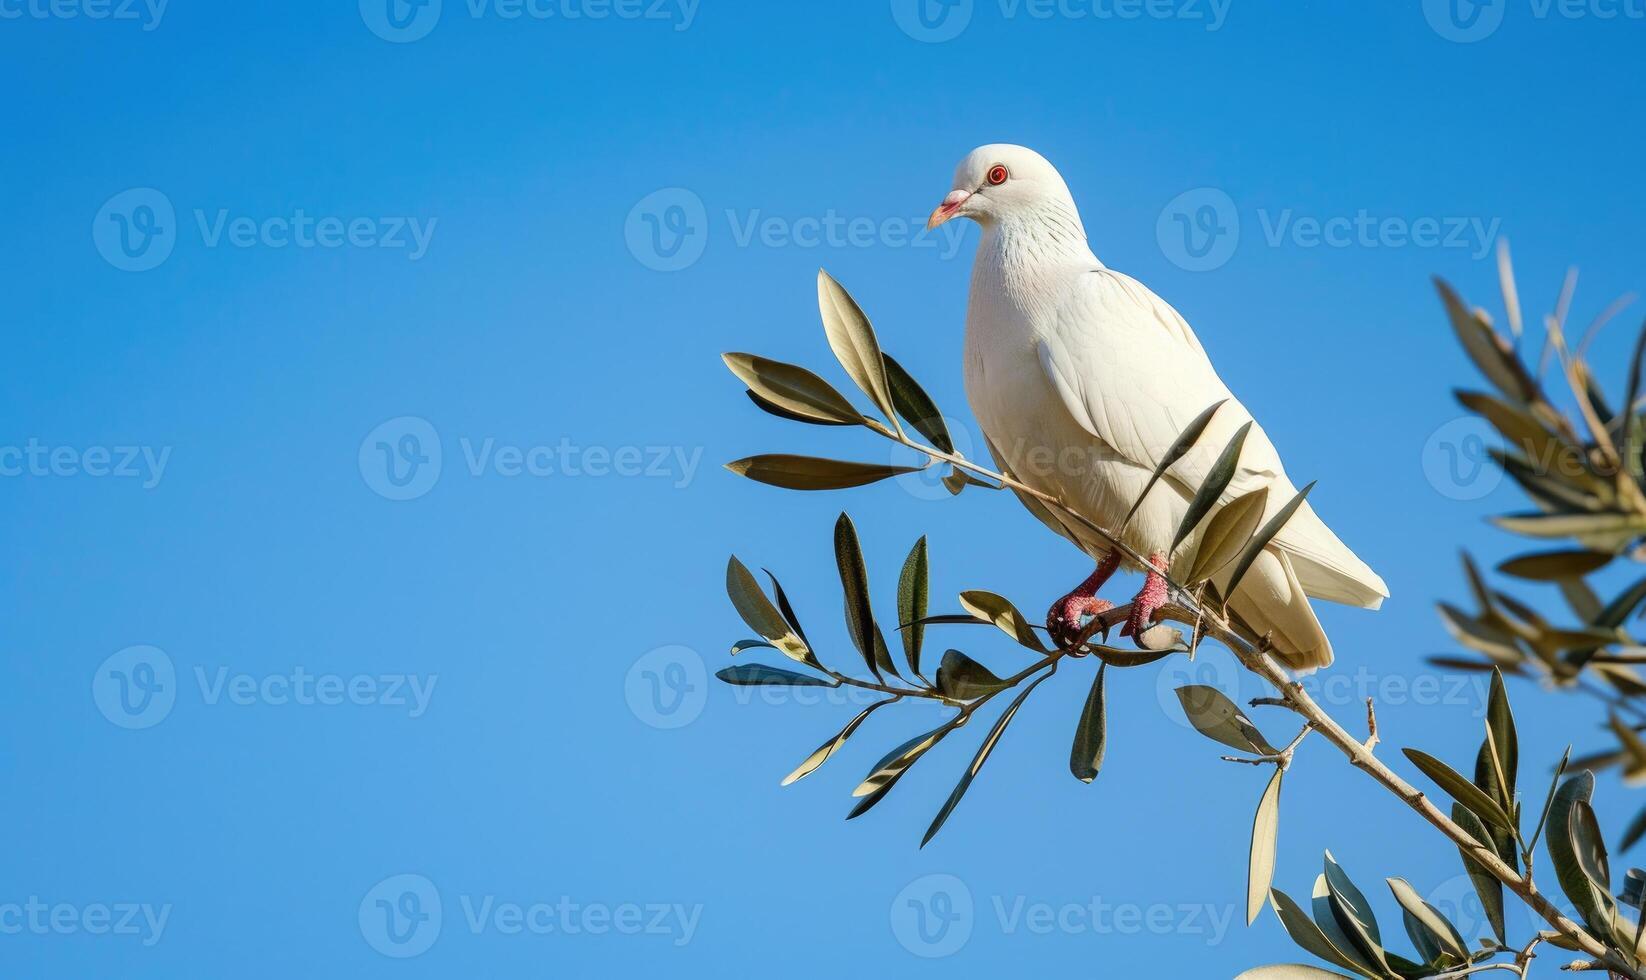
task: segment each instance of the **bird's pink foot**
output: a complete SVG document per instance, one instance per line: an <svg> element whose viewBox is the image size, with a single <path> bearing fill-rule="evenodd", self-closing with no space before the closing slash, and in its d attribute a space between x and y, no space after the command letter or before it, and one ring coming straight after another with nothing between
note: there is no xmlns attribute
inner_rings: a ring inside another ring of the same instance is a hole
<svg viewBox="0 0 1646 980"><path fill-rule="evenodd" d="M1113 608L1113 604L1107 600L1096 598L1095 594L1107 581L1119 565L1118 553L1101 560L1095 571L1081 585L1053 604L1048 612L1046 626L1054 642L1061 650L1071 648L1086 625L1082 617L1099 615Z"/></svg>
<svg viewBox="0 0 1646 980"><path fill-rule="evenodd" d="M1122 636L1138 637L1151 626L1155 615L1168 599L1168 589L1164 575L1168 567L1165 557L1158 554L1150 555L1151 568L1146 577L1143 587L1134 599L1129 616L1121 631Z"/></svg>

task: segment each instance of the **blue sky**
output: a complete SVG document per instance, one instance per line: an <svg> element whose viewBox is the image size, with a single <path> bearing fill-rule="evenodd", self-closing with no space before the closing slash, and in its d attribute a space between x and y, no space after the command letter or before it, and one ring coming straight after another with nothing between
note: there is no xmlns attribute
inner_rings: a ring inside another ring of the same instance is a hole
<svg viewBox="0 0 1646 980"><path fill-rule="evenodd" d="M816 644L848 663L829 528L850 510L888 619L898 565L915 536L931 536L936 610L964 588L994 588L1036 611L1088 572L1086 561L1000 495L941 496L919 482L803 496L741 482L718 464L765 450L887 459L870 435L799 427L755 412L716 355L742 349L815 366L837 380L815 311L815 269L835 273L981 456L961 391L960 335L975 228L918 229L972 145L1007 140L1041 149L1069 178L1099 257L1149 284L1184 313L1330 522L1391 584L1381 614L1322 608L1340 655L1331 707L1350 720L1377 694L1387 754L1413 743L1462 764L1480 738L1476 690L1421 663L1449 646L1431 602L1461 596L1457 548L1501 558L1517 548L1481 520L1519 502L1487 472L1447 475L1445 454L1470 434L1448 392L1475 379L1451 340L1428 280L1438 272L1482 303L1495 292L1491 246L1511 238L1528 308L1546 310L1569 263L1581 266L1577 321L1642 283L1638 5L1502 0L1487 5L978 0L920 11L902 1L803 5L707 0L445 0L444 5L0 0L0 78L8 95L0 184L7 220L0 490L11 558L0 564L0 754L7 847L0 871L0 965L12 976L441 976L1094 974L1218 977L1297 956L1271 916L1241 923L1247 833L1263 777L1185 728L1171 689L1190 674L1260 695L1214 652L1191 670L1113 672L1109 761L1092 786L1071 780L1064 760L1091 666L1076 663L1035 694L941 836L917 850L920 834L970 756L977 727L925 759L882 806L848 825L849 787L878 754L931 721L923 708L884 711L817 775L783 790L777 781L856 710L849 698L772 705L707 680L744 632L721 591L727 554L779 572ZM1327 846L1386 910L1379 877L1401 874L1441 902L1464 895L1454 851L1324 747L1309 743L1284 784L1277 885L1306 892ZM1515 684L1528 767L1554 761L1571 729L1598 745L1589 707ZM1637 309L1598 340L1593 361L1616 387ZM1008 669L1018 652L974 631L931 637ZM1606 777L1597 808L1614 829L1644 801Z"/></svg>

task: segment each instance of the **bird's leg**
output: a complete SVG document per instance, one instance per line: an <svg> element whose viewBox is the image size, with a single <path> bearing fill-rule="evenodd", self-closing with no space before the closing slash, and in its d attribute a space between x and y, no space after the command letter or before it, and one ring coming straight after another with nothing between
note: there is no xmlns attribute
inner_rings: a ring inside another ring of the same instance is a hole
<svg viewBox="0 0 1646 980"><path fill-rule="evenodd" d="M1134 599L1129 617L1121 631L1122 636L1138 637L1151 625L1155 614L1167 602L1168 588L1164 574L1169 567L1164 554L1151 554L1149 560L1151 565L1142 588Z"/></svg>
<svg viewBox="0 0 1646 980"><path fill-rule="evenodd" d="M1052 605L1047 616L1047 628L1054 642L1062 649L1070 648L1081 631L1083 616L1101 614L1114 606L1111 602L1094 597L1096 593L1105 584L1119 566L1120 558L1118 551L1113 551L1102 559L1095 570L1082 584Z"/></svg>

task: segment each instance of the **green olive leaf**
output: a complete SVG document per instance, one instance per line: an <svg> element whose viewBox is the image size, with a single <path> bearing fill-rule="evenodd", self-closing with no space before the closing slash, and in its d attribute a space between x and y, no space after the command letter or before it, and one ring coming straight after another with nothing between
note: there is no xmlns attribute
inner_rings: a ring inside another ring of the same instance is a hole
<svg viewBox="0 0 1646 980"><path fill-rule="evenodd" d="M785 454L766 454L740 459L724 465L729 471L758 482L786 489L803 490L829 490L855 488L907 473L917 472L923 467L915 467L845 461Z"/></svg>

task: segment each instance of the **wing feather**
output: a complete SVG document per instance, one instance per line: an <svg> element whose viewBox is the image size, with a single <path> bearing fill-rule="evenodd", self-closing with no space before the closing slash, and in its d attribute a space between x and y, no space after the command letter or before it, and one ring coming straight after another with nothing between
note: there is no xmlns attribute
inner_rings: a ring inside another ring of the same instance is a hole
<svg viewBox="0 0 1646 980"><path fill-rule="evenodd" d="M1170 467L1163 481L1188 501L1205 480L1223 447L1243 424L1253 422L1236 471L1221 502L1267 486L1270 516L1297 493L1270 438L1222 381L1187 322L1170 305L1135 280L1104 268L1080 276L1057 312L1057 327L1036 341L1040 367L1073 420L1119 456L1143 469L1154 470L1180 432L1208 406L1226 399L1197 445ZM1308 595L1375 609L1387 595L1386 585L1305 504L1277 537L1274 545L1292 556L1291 570Z"/></svg>

